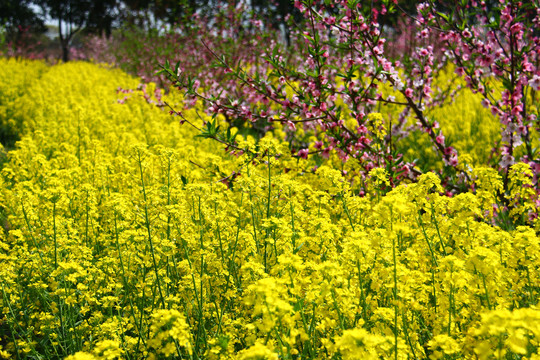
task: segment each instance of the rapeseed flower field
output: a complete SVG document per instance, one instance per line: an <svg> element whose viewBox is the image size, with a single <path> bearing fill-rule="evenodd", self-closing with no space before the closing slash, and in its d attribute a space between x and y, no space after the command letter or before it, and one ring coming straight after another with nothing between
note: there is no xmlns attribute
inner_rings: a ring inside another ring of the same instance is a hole
<svg viewBox="0 0 540 360"><path fill-rule="evenodd" d="M540 359L540 310L537 306L540 288L540 223L532 218L531 225L503 229L494 222L493 205L504 181L496 171L481 165L487 154L470 139L456 145L472 159L465 169L475 185L475 191L447 197L439 179L432 171L388 191L388 175L382 167L371 171L366 196L357 196L354 183L343 176L347 166L332 158L317 168L312 161L291 156L285 137L270 132L257 143L249 136L238 135L239 143L265 156L256 157L228 155L211 140L194 137L198 133L137 94L117 90L137 88L139 80L104 66L78 62L47 67L42 62L1 60L0 94L3 128L21 133L21 140L6 154L1 171L0 206L3 229L0 233L0 358L45 359L405 359ZM450 134L478 133L478 142L496 141L494 127L478 128L479 117L490 117L478 110L479 101L470 93L435 115ZM530 166L519 162L509 171L510 218L521 219L537 207ZM478 117L464 118L457 126L443 119L460 105ZM184 116L199 126L210 119L199 105L184 112ZM173 92L162 97L170 104L181 106L183 96ZM149 84L145 93L163 96Z"/></svg>

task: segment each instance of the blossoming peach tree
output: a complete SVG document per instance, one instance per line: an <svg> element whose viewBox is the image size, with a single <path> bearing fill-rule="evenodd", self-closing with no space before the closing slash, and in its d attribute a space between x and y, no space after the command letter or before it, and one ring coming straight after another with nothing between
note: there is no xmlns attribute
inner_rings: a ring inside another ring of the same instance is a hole
<svg viewBox="0 0 540 360"><path fill-rule="evenodd" d="M445 11L438 11L435 2L429 1L419 6L418 22L422 24L427 31L436 31L440 33L439 37L446 47L447 55L457 63L456 73L465 79L467 86L474 92L483 96L482 104L491 110L492 114L499 118L501 125L501 139L494 149L496 163L490 164L502 173L505 193L509 191L508 180L511 166L518 162L528 164L532 171L523 176L533 177L533 183L537 188L540 171L540 161L538 140L540 133L540 124L538 120L538 92L540 85L540 34L538 30L540 23L540 1L529 2L509 0L490 3L486 1L460 1L454 7ZM536 213L531 213L529 217L537 217ZM508 202L503 202L502 206L509 206ZM535 195L538 203L538 189Z"/></svg>
<svg viewBox="0 0 540 360"><path fill-rule="evenodd" d="M293 34L297 41L289 50L274 42L263 56L264 63L256 65L230 59L215 52L202 41L208 51L213 54L221 74L229 79L225 87L219 83L203 86L196 74L184 72L181 61L174 68L167 61L160 70L189 98L203 100L209 113L256 126L266 131L279 126L285 131L293 153L300 158L311 156L324 158L335 152L342 161L354 161L359 175L364 178L374 168L385 168L389 175L391 187L407 179L413 180L422 172L412 160L406 160L395 145L413 129L425 131L444 166L439 171L449 195L474 188L474 180L460 161L457 150L446 138L438 122L429 116L429 109L438 106L460 88L452 83L435 85L436 75L451 62L457 65L455 72L472 91L483 96L483 102L501 121L501 141L494 145L491 166L499 171L504 180L504 188L501 192L501 212L508 203L503 195L508 192L508 171L517 160L529 164L534 186L538 184L540 169L537 138L540 133L537 117L538 89L540 85L540 42L537 29L540 21L540 3L506 0L495 3L462 0L445 7L429 0L418 5L415 14L406 13L395 0L376 1L367 6L363 0L329 1L306 0L295 2L295 7L304 17L304 21ZM411 19L416 30L416 45L408 56L388 56L393 29L381 25L385 17L397 13ZM220 131L215 122L208 122L201 136L218 139L231 151L241 153L229 130ZM383 118L384 106L400 109L400 116ZM171 108L171 113L182 116L181 110Z"/></svg>

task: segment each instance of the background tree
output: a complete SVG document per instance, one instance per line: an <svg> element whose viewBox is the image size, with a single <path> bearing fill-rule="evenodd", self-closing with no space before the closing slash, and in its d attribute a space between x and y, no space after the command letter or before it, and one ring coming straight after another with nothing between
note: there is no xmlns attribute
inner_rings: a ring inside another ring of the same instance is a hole
<svg viewBox="0 0 540 360"><path fill-rule="evenodd" d="M37 15L31 7L31 1L21 0L14 1L8 0L0 0L0 26L5 30L5 42L16 42L23 32L42 33L46 31L46 28L43 19Z"/></svg>
<svg viewBox="0 0 540 360"><path fill-rule="evenodd" d="M180 27L186 23L190 22L192 16L196 13L205 13L212 3L219 3L206 0L124 0L121 5L123 9L121 19L124 25L133 26L149 31L158 28L162 25L170 25L168 26L180 25Z"/></svg>
<svg viewBox="0 0 540 360"><path fill-rule="evenodd" d="M118 17L116 0L99 0L95 1L85 0L39 0L34 2L42 8L44 16L58 22L58 31L59 39L62 51L62 58L64 62L69 60L70 47L74 36L80 31L84 29L89 32L110 34L113 22Z"/></svg>

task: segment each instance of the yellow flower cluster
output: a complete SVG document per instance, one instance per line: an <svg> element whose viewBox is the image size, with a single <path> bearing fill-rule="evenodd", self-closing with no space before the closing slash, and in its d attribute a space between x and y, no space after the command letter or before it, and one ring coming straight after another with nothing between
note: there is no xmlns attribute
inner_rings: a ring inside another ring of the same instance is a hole
<svg viewBox="0 0 540 360"><path fill-rule="evenodd" d="M377 139L383 139L387 134L382 114L378 113L370 113L368 116L368 121L367 123L369 127L369 130L374 134Z"/></svg>
<svg viewBox="0 0 540 360"><path fill-rule="evenodd" d="M22 131L22 123L23 115L18 109L17 103L22 95L26 94L29 87L35 78L38 78L41 74L47 70L47 65L43 62L11 58L2 60L2 66L0 70L0 109L0 143L12 146L17 139L18 134ZM1 152L4 152L2 147Z"/></svg>
<svg viewBox="0 0 540 360"><path fill-rule="evenodd" d="M137 81L122 73L86 63L71 63L50 67L34 80L13 106L24 115L23 135L1 170L0 201L4 231L0 231L0 356L5 358L130 359L188 358L193 359L376 359L539 358L540 239L534 229L525 226L509 232L492 225L489 215L497 186L488 180L497 176L484 169L473 169L479 192L443 197L440 181L432 172L421 176L417 183L399 186L386 194L357 197L340 170L325 166L312 173L313 163L289 157L287 144L269 135L252 147L264 157L227 156L215 142L193 137L196 131L148 103L135 92L125 104L118 104L117 88L136 88ZM512 195L519 215L531 207L525 185L529 180L527 169L520 163L511 175L517 190ZM208 119L198 107L183 114L197 126ZM371 173L374 191L388 181L384 170ZM167 94L167 103L181 103L181 97ZM3 60L0 67L16 66Z"/></svg>

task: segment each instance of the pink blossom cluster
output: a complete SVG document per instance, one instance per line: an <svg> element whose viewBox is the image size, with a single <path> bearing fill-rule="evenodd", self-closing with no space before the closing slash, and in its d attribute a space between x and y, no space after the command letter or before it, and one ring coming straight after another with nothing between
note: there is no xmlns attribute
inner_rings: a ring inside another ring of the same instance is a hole
<svg viewBox="0 0 540 360"><path fill-rule="evenodd" d="M539 5L534 3L506 0L495 2L469 1L443 6L431 0L418 4L415 13L404 13L396 1L374 1L367 7L365 1L336 1L297 0L294 7L305 19L291 34L292 42L288 48L278 41L278 33L258 32L265 23L252 19L255 31L242 34L232 31L231 21L218 33L199 26L194 42L182 45L183 55L169 60L178 62L176 68L163 68L174 86L188 95L187 107L202 99L209 115L222 114L233 127L249 126L262 135L278 126L286 131L294 155L304 159L312 156L326 158L335 153L341 160L355 163L356 173L365 179L373 168L383 167L389 172L392 186L421 173L413 160L406 161L395 144L415 130L423 131L429 137L434 151L445 165L440 173L448 195L473 189L474 183L460 162L459 154L437 122L428 116L429 110L452 98L459 87L455 83L435 85L437 74L451 62L455 65L456 81L460 78L471 90L484 98L482 103L501 121L501 142L493 149L492 166L502 174L506 185L510 166L519 161L528 163L533 171L535 187L540 173L539 151L536 147L534 134L539 134L538 109L540 74ZM398 119L385 115L381 123L376 123L369 114L383 113L386 105L402 108ZM404 19L397 29L381 26L383 17L398 12ZM201 65L214 64L219 70Z"/></svg>
<svg viewBox="0 0 540 360"><path fill-rule="evenodd" d="M500 1L488 7L487 1L470 1L470 7L464 8L458 6L455 13L442 17L436 10L436 2L429 1L423 5L422 15L419 19L426 29L438 29L441 42L445 44L447 55L453 59L457 65L456 73L465 79L467 86L484 97L482 104L500 119L502 142L495 151L498 155L500 169L507 173L510 166L519 161L529 163L534 172L537 180L540 173L540 162L538 153L533 147L533 130L538 131L537 93L540 86L540 39L538 31L540 20L540 9L537 3L517 1ZM502 84L502 91L496 88L497 84Z"/></svg>
<svg viewBox="0 0 540 360"><path fill-rule="evenodd" d="M285 49L276 43L262 57L265 61L257 61L255 67L238 66L236 60L221 56L207 45L222 69L217 82L205 87L190 78L180 62L178 71L172 73L175 86L186 90L189 95L205 101L210 114L224 114L229 119L251 123L263 132L272 129L275 123L281 123L289 134L288 138L297 156L305 159L309 154L309 142L296 136L299 126L306 133L320 135L315 145L316 155L326 157L333 151L344 161L351 159L357 160L360 175L365 176L375 167L385 167L390 171L393 184L420 174L413 163L403 162L403 155L398 153L392 143L397 138L406 136L412 129L406 126L407 117L417 117L417 124L432 140L434 149L449 167L458 166L458 152L447 143L437 123L428 119L425 114L427 109L441 103L440 94L448 94L438 89L436 96L432 87L435 74L444 66L446 59L428 43L430 32L424 29L415 36L416 47L409 58L405 59L386 56L387 43L377 19L388 11L384 3L372 8L363 7L361 2L339 1L328 6L311 1L296 1L295 6L305 17L305 25L293 33L295 40L293 49ZM384 138L377 137L369 124L369 116L381 104L394 104L403 107L403 112L399 119L390 119L390 128ZM384 95L382 88L386 82L394 89L394 95ZM355 120L355 126L346 121L351 118ZM396 100L398 93L402 99Z"/></svg>

